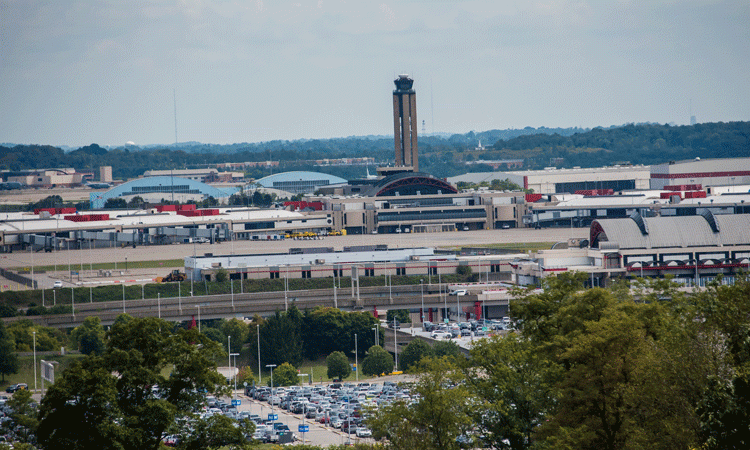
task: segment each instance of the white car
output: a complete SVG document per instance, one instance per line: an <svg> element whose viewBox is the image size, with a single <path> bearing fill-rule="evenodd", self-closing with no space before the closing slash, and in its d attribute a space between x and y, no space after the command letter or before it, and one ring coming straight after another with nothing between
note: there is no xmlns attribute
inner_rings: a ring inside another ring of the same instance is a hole
<svg viewBox="0 0 750 450"><path fill-rule="evenodd" d="M365 438L373 436L372 435L371 431L367 428L363 427L358 427L356 433L357 437L361 438Z"/></svg>
<svg viewBox="0 0 750 450"><path fill-rule="evenodd" d="M54 283L53 288L62 288L63 286L63 282L60 280L56 280Z"/></svg>
<svg viewBox="0 0 750 450"><path fill-rule="evenodd" d="M450 336L450 334L440 331L433 331L431 334L431 338L434 339L445 339Z"/></svg>

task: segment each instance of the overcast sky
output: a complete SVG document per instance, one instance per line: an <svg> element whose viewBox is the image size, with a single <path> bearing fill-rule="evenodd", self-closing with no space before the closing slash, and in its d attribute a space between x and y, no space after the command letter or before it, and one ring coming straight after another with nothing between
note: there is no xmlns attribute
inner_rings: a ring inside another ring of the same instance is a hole
<svg viewBox="0 0 750 450"><path fill-rule="evenodd" d="M175 142L174 97L176 92L177 140L213 143L253 142L393 133L391 94L395 75L408 72L415 80L419 121L425 120L426 133L532 127L594 127L636 122L689 124L690 107L699 122L750 120L750 1L691 0L677 1L388 0L126 1L65 1L0 0L0 142L69 145L165 144Z"/></svg>

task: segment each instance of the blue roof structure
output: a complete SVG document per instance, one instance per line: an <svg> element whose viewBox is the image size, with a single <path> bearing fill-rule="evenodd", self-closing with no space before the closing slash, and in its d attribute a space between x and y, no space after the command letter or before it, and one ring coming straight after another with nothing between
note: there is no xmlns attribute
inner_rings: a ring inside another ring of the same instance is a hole
<svg viewBox="0 0 750 450"><path fill-rule="evenodd" d="M105 192L95 192L90 194L90 203L92 209L102 209L108 199L126 196L161 192L166 194L175 193L202 194L204 198L213 197L218 199L228 197L240 190L235 187L223 189L219 189L198 181L183 178L166 176L158 176L156 177L149 177L132 180L117 186Z"/></svg>
<svg viewBox="0 0 750 450"><path fill-rule="evenodd" d="M297 194L300 193L313 193L319 186L327 186L333 184L342 184L348 181L344 179L336 176L322 173L305 171L291 171L268 176L255 181L256 184L266 188L271 188L285 191Z"/></svg>

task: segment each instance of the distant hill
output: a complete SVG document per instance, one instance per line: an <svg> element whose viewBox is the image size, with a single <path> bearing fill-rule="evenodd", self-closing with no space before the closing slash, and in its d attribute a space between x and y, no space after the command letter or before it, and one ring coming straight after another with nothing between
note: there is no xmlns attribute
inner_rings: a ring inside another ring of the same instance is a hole
<svg viewBox="0 0 750 450"><path fill-rule="evenodd" d="M523 168L564 167L594 167L617 163L650 164L689 158L750 157L750 122L719 123L675 126L648 123L590 129L572 128L532 128L483 131L449 135L419 136L420 169L439 177L448 177L471 171L489 171L493 168L485 164L466 164L479 161L506 160L523 160ZM0 145L0 170L15 170L54 167L74 167L80 170L94 170L101 165L111 165L116 178L125 179L140 176L148 169L198 168L217 163L273 160L280 161L280 167L248 169L247 176L257 178L280 171L299 170L317 170L348 179L365 176L365 168L361 166L335 166L313 167L309 161L318 159L368 156L374 158L378 164L394 163L393 139L390 135L340 138L229 144L224 145L189 142L165 145L102 147L96 144L66 151L59 147L36 145ZM477 150L480 140L484 149Z"/></svg>

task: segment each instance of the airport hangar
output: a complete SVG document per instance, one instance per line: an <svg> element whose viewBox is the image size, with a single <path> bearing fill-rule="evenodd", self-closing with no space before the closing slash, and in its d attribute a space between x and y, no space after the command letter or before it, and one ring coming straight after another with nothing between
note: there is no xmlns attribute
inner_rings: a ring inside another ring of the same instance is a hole
<svg viewBox="0 0 750 450"><path fill-rule="evenodd" d="M102 209L108 199L122 198L128 201L137 196L143 198L145 202L158 203L164 200L183 203L190 201L201 201L211 197L215 198L220 203L225 203L230 196L240 190L235 187L224 188L220 189L192 179L169 176L148 176L123 183L105 192L95 192L90 194L90 204L92 209Z"/></svg>
<svg viewBox="0 0 750 450"><path fill-rule="evenodd" d="M582 271L590 274L590 284L596 286L607 286L615 278L654 277L662 278L669 274L678 282L689 286L702 285L720 275L730 282L737 273L750 271L750 214L714 214L709 210L703 210L698 215L682 216L644 217L636 212L625 218L598 219L591 223L588 240L571 240L561 249L540 250L530 257L513 262L513 281L522 284L538 284L542 278L564 271Z"/></svg>

